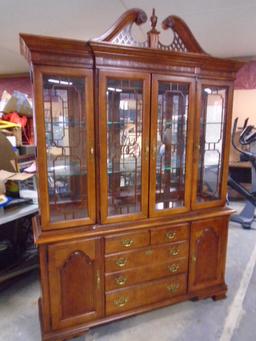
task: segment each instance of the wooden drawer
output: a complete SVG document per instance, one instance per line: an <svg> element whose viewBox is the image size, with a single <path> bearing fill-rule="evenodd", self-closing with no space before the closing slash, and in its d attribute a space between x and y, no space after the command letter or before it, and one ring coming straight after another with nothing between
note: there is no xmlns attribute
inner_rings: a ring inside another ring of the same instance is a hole
<svg viewBox="0 0 256 341"><path fill-rule="evenodd" d="M135 286L125 289L115 290L111 292L106 293L106 315L116 314L141 306L159 302L169 299L176 296L181 295L186 293L187 283L187 278L186 274L180 274L182 275L172 276L161 280L149 282L141 285Z"/></svg>
<svg viewBox="0 0 256 341"><path fill-rule="evenodd" d="M188 262L188 258L182 258L171 262L155 264L142 267L138 267L133 269L121 271L113 273L107 273L105 276L105 290L108 291L125 287L132 285L137 284L148 281L182 273L187 272Z"/></svg>
<svg viewBox="0 0 256 341"><path fill-rule="evenodd" d="M173 261L179 258L188 257L188 241L181 241L183 242L170 243L168 244L145 248L138 250L117 253L113 255L105 255L105 271L106 273L119 271L136 267L141 266L146 266L151 264L168 262L169 261Z"/></svg>
<svg viewBox="0 0 256 341"><path fill-rule="evenodd" d="M151 243L152 245L171 242L184 240L188 240L189 238L189 224L181 224L175 226L164 228L157 228L151 229Z"/></svg>
<svg viewBox="0 0 256 341"><path fill-rule="evenodd" d="M149 231L141 231L143 232L131 233L124 233L113 236L107 237L105 237L105 253L107 254L116 252L120 251L124 251L129 249L133 249L141 247L148 246L150 243L150 236Z"/></svg>

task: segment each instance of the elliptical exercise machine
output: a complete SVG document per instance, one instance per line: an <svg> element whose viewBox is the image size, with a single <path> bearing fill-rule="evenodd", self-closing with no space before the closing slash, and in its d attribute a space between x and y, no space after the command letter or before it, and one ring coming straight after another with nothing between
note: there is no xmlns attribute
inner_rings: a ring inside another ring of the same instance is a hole
<svg viewBox="0 0 256 341"><path fill-rule="evenodd" d="M232 134L232 144L235 149L240 153L240 161L248 161L252 164L251 173L251 193L243 186L236 181L230 176L228 180L228 185L243 196L247 200L244 207L240 214L234 215L231 216L231 221L233 221L241 224L244 229L250 229L251 225L254 220L254 213L256 205L256 132L253 126L248 124L248 117L244 122L243 128L241 133L239 137L239 142L241 146L250 145L249 151L245 151L238 147L235 142L235 135L237 128L238 118L236 118L233 125Z"/></svg>

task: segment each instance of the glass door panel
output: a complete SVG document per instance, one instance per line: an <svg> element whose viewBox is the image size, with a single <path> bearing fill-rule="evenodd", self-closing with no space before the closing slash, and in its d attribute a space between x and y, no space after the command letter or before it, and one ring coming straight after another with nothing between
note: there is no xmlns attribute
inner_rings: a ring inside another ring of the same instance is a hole
<svg viewBox="0 0 256 341"><path fill-rule="evenodd" d="M185 209L188 204L185 189L187 161L188 161L187 150L188 130L189 102L191 87L191 83L187 82L182 82L166 77L166 80L160 79L165 77L159 76L154 82L153 88L152 103L153 113L152 111L151 136L151 189L150 193L151 199L151 215L163 214L163 211L168 212L177 212Z"/></svg>
<svg viewBox="0 0 256 341"><path fill-rule="evenodd" d="M197 181L197 194L196 199L198 203L220 200L221 198L221 184L222 178L223 158L224 138L227 103L227 87L217 86L202 86L201 93L200 131L199 142L199 158L197 174L198 174Z"/></svg>
<svg viewBox="0 0 256 341"><path fill-rule="evenodd" d="M47 225L59 227L67 227L91 223L95 220L95 201L94 156L89 154L89 152L93 146L93 126L91 101L89 91L91 88L91 79L83 76L83 72L74 71L75 75L68 76L63 69L53 72L41 73L42 77L42 115L37 112L37 117L38 127L42 122L43 130L38 131L38 148L42 147L45 151L39 149L39 164L44 165L46 172L39 181L41 188L42 195L41 200L41 206L43 225ZM39 168L39 175L44 170ZM47 70L54 68L47 68Z"/></svg>
<svg viewBox="0 0 256 341"><path fill-rule="evenodd" d="M106 85L105 92L106 130L106 195L107 199L106 216L122 220L127 219L126 216L137 216L142 214L145 210L147 198L143 197L143 191L146 192L147 170L148 166L144 164L146 159L148 163L148 147L146 149L147 139L145 131L148 129L148 118L145 119L145 88L144 79L125 78L122 72L122 78L118 78L109 76L104 80Z"/></svg>

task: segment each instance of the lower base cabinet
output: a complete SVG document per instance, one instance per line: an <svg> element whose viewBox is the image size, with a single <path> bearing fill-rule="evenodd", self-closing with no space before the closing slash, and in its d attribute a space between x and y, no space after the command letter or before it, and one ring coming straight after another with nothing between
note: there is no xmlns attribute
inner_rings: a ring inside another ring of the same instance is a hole
<svg viewBox="0 0 256 341"><path fill-rule="evenodd" d="M149 227L143 230L126 233L113 234L95 238L86 238L55 243L44 246L47 250L46 267L41 267L42 275L42 280L43 293L49 293L42 297L42 316L48 327L43 332L43 340L67 340L86 331L90 327L111 321L112 315L114 319L140 312L140 307L144 311L188 299L209 297L220 298L225 295L226 288L224 277L227 236L228 218L223 217L194 221L190 223L160 227ZM48 311L43 307L49 307Z"/></svg>

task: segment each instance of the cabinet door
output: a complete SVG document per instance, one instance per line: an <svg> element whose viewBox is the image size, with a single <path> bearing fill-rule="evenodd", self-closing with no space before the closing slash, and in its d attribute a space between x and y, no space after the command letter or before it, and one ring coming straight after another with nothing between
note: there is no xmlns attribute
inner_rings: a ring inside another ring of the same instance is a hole
<svg viewBox="0 0 256 341"><path fill-rule="evenodd" d="M35 67L35 82L34 87L37 136L37 142L40 204L42 224L43 229L69 227L95 223L95 171L94 148L93 100L92 75L90 70L50 67Z"/></svg>
<svg viewBox="0 0 256 341"><path fill-rule="evenodd" d="M194 149L195 161L194 159L192 202L192 208L197 209L225 205L226 198L228 167L228 162L230 142L231 119L232 111L232 99L233 89L230 83L222 81L205 81L198 82L197 100L196 139Z"/></svg>
<svg viewBox="0 0 256 341"><path fill-rule="evenodd" d="M103 269L101 264L103 263L101 252L103 250L100 239L84 240L65 242L49 246L48 254L48 258L50 301L52 325L53 329L63 328L93 320L102 316L103 312L104 292L102 280L103 278Z"/></svg>
<svg viewBox="0 0 256 341"><path fill-rule="evenodd" d="M190 257L189 280L189 291L193 291L218 284L224 283L224 276L226 253L227 237L228 219L225 217L194 222L191 225Z"/></svg>
<svg viewBox="0 0 256 341"><path fill-rule="evenodd" d="M190 199L192 158L193 124L195 88L193 79L187 78L158 75L153 75L151 123L150 154L150 216L167 215L188 211L190 207Z"/></svg>
<svg viewBox="0 0 256 341"><path fill-rule="evenodd" d="M128 221L146 217L148 212L148 177L149 147L148 143L149 135L149 116L150 94L150 75L146 73L104 71L100 71L99 80L100 91L99 96L99 109L100 115L99 119L100 165L100 184L101 218L103 223L109 222Z"/></svg>

